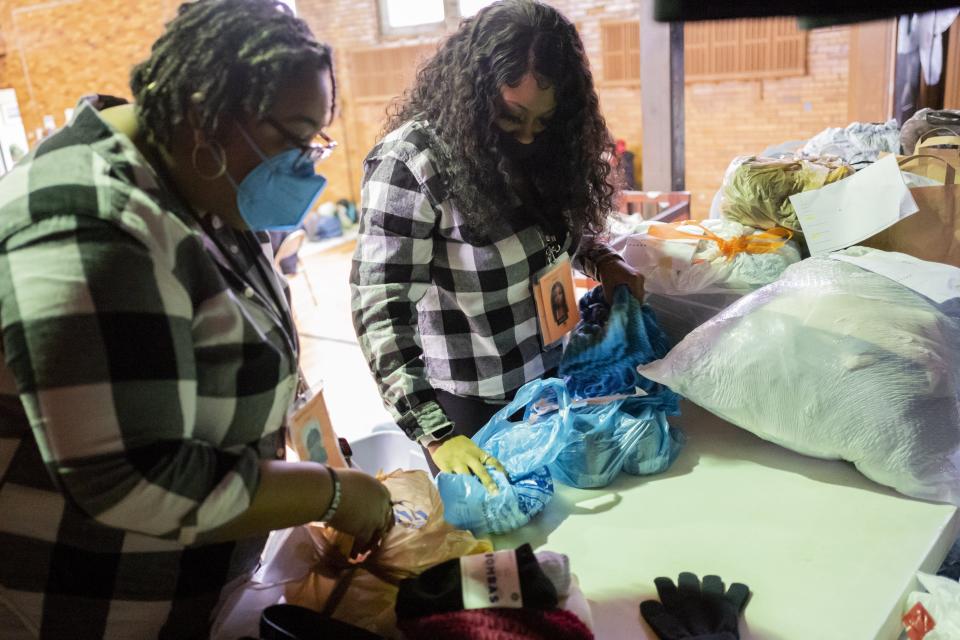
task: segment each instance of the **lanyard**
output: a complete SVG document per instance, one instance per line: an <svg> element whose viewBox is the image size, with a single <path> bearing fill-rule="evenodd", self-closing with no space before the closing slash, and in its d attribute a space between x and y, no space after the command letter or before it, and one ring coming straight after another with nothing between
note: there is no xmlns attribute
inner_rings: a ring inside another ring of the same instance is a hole
<svg viewBox="0 0 960 640"><path fill-rule="evenodd" d="M222 260L217 262L225 276L234 278L255 294L260 305L282 329L285 344L291 364L298 363L298 351L294 337L296 333L289 313L285 314L283 310L287 305L279 299L269 280L271 276L263 267L260 261L266 259L258 244L251 249L251 234L245 233L236 234L238 242L238 250L244 251L246 258L251 261L269 291L262 292L254 279L248 277L246 265L242 264L220 241L215 230L209 227L204 219L199 216L180 193L169 171L158 153L149 164L154 170L161 183L165 185L168 193L173 196L173 204L187 213L200 229L202 238L210 241ZM223 261L229 264L230 269L224 269Z"/></svg>
<svg viewBox="0 0 960 640"><path fill-rule="evenodd" d="M553 264L561 253L561 247L555 235L551 234L545 234L541 229L539 225L537 226L540 236L544 243L547 262L547 265Z"/></svg>
<svg viewBox="0 0 960 640"><path fill-rule="evenodd" d="M265 270L261 261L266 259L256 241L247 233L235 234L238 248L256 271L268 291L262 291L255 279L247 275L247 266L237 259L235 255L224 247L214 229L210 228L205 220L199 218L191 211L191 216L201 228L204 237L212 243L225 262L228 262L231 268L227 273L238 280L255 294L261 306L283 330L284 340L292 363L297 362L297 349L293 338L295 331L291 324L290 315L282 311L287 306L284 301L279 299L275 288L270 285L271 274Z"/></svg>

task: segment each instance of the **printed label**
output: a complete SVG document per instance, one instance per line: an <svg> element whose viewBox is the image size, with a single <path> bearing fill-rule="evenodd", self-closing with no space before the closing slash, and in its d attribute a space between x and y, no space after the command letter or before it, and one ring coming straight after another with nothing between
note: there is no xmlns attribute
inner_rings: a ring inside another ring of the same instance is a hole
<svg viewBox="0 0 960 640"><path fill-rule="evenodd" d="M463 602L464 609L501 608L522 608L523 604L521 592L515 552L511 549L497 552L460 557Z"/></svg>

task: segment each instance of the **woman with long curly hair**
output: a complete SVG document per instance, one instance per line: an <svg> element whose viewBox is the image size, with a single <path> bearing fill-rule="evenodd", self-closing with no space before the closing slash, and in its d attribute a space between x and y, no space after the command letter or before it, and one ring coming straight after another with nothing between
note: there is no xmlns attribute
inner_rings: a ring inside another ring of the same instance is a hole
<svg viewBox="0 0 960 640"><path fill-rule="evenodd" d="M613 146L600 110L583 45L572 23L549 5L533 0L505 0L492 4L462 24L418 74L415 84L394 108L383 138L366 157L362 195L361 229L351 274L353 322L384 401L406 433L429 451L434 472L474 473L489 490L496 490L486 466L503 470L499 463L469 439L526 382L555 372L563 350L543 337L531 285L538 274L564 266L567 259L602 282L607 292L624 283L640 298L643 294L642 278L598 239L618 188L608 162Z"/></svg>

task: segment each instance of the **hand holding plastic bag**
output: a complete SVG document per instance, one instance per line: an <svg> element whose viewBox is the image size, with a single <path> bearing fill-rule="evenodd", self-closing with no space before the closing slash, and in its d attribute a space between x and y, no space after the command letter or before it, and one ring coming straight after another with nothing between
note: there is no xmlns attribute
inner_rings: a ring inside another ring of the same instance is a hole
<svg viewBox="0 0 960 640"><path fill-rule="evenodd" d="M585 399L633 393L641 388L645 395L573 407L564 445L556 460L550 466L550 471L559 482L580 488L595 488L608 485L623 470L640 476L664 471L676 459L683 442L682 434L667 425L666 415L678 415L678 397L672 391L641 377L636 370L637 365L662 357L669 351L669 340L658 326L654 314L635 299L622 286L615 291L613 307L604 312L602 288L598 287L587 294L580 302L582 321L566 347L560 369L572 394Z"/></svg>
<svg viewBox="0 0 960 640"><path fill-rule="evenodd" d="M520 389L512 402L499 411L472 439L477 445L502 463L506 474L489 466L490 474L498 489L496 494L488 493L475 475L441 473L437 478L437 485L445 506L447 520L458 527L477 532L506 533L522 526L541 511L553 495L554 489L547 465L554 460L564 445L567 423L570 419L570 397L563 382L556 379L534 380ZM520 421L511 421L521 410L523 416ZM552 407L541 416L537 412L544 407Z"/></svg>
<svg viewBox="0 0 960 640"><path fill-rule="evenodd" d="M489 465L495 470L505 473L503 466L496 458L479 447L468 437L461 435L457 435L431 448L431 455L435 464L442 472L467 475L472 474L477 477L488 492L497 493L497 486L485 467Z"/></svg>
<svg viewBox="0 0 960 640"><path fill-rule="evenodd" d="M332 529L313 525L305 526L313 542L305 551L310 554L311 571L304 577L293 580L286 585L285 595L287 602L302 605L338 619L388 637L399 637L394 610L399 579L417 575L433 565L455 558L493 550L489 541L476 539L471 533L457 529L445 520L443 505L429 475L422 471L395 471L383 479L394 504L395 526L387 533L378 549L360 562L350 560L340 552L339 534Z"/></svg>

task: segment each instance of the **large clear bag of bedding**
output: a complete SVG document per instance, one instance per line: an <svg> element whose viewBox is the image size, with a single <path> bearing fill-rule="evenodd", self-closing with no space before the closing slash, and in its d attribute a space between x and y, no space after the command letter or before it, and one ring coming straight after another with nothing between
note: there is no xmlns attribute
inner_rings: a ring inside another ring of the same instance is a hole
<svg viewBox="0 0 960 640"><path fill-rule="evenodd" d="M709 411L768 440L809 456L850 461L866 476L910 496L960 504L960 312L955 301L942 304L884 276L835 258L812 258L789 267L780 280L741 299L691 333L664 358L641 368L642 375L665 385ZM924 262L941 275L943 287L959 287L960 268ZM841 255L883 257L885 252L855 246Z"/></svg>

